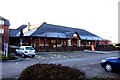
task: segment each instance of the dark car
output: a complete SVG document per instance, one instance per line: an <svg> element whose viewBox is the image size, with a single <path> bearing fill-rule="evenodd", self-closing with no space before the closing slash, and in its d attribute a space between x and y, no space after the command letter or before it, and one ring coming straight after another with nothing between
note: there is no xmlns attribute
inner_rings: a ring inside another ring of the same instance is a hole
<svg viewBox="0 0 120 80"><path fill-rule="evenodd" d="M116 70L120 70L120 57L113 57L109 58L102 60L100 64L101 64L101 68L102 66L106 71L110 72Z"/></svg>

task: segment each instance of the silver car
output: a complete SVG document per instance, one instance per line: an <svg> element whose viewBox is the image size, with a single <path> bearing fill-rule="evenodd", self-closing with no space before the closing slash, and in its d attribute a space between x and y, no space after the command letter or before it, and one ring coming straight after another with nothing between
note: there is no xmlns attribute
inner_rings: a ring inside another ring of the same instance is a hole
<svg viewBox="0 0 120 80"><path fill-rule="evenodd" d="M35 54L35 49L31 46L22 46L17 49L16 50L16 54L18 54L22 56L23 57L27 56L34 57L36 53Z"/></svg>

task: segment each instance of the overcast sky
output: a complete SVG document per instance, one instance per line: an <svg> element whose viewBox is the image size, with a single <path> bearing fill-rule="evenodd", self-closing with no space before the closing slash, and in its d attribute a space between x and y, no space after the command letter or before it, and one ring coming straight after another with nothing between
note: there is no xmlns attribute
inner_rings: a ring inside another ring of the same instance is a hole
<svg viewBox="0 0 120 80"><path fill-rule="evenodd" d="M11 24L10 28L16 28L22 25L23 24L27 24L27 22L30 22L32 26L32 24L37 24L42 22L46 22L50 24L60 25L65 26L77 28L84 29L101 37L105 39L110 39L114 44L114 42L118 42L118 1L120 0L0 0L0 16L1 16L8 19L9 20Z"/></svg>

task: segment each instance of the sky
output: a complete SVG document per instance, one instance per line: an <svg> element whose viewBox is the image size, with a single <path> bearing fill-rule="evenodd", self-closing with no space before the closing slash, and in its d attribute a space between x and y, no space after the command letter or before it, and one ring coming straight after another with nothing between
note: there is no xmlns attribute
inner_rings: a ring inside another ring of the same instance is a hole
<svg viewBox="0 0 120 80"><path fill-rule="evenodd" d="M0 16L1 16L9 20L11 24L10 27L10 28L14 29L17 28L23 24L27 24L29 21L31 25L34 24L38 24L42 22L45 22L51 24L64 26L82 29L84 29L105 39L111 40L113 43L117 43L118 41L118 4L119 0L0 0Z"/></svg>

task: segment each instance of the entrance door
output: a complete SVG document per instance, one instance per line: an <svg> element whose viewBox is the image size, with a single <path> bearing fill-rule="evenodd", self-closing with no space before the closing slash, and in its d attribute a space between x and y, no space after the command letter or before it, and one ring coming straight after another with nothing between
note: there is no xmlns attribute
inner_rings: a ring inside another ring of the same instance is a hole
<svg viewBox="0 0 120 80"><path fill-rule="evenodd" d="M72 38L71 41L71 45L73 46L77 46L77 43L78 39L74 38Z"/></svg>

